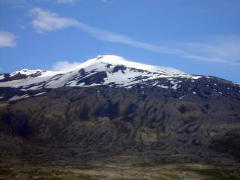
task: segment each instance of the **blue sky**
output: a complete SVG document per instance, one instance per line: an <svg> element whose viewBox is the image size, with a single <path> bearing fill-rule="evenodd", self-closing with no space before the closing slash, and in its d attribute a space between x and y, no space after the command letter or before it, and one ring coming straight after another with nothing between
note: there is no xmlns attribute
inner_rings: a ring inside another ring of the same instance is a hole
<svg viewBox="0 0 240 180"><path fill-rule="evenodd" d="M164 66L170 66L192 74L196 74L217 76L225 79L240 82L240 0L234 0L124 0L0 0L0 72L10 72L25 68L32 69L54 69L59 62L63 62L67 66L95 57L100 54L113 54L125 57L127 59L149 64Z"/></svg>

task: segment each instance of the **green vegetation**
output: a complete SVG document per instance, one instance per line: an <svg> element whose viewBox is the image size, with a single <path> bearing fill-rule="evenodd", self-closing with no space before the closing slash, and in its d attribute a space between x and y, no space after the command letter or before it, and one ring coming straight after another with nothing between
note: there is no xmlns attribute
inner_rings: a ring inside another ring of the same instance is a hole
<svg viewBox="0 0 240 180"><path fill-rule="evenodd" d="M127 166L122 164L107 164L103 166L92 166L81 168L81 166L69 167L66 168L62 166L60 167L48 167L43 165L38 167L26 165L20 166L0 166L0 180L18 179L19 180L106 180L104 179L113 180L130 180L134 179L143 180L182 180L186 179L207 180L240 180L240 172L238 168L233 166L231 167L220 167L207 165L197 164L159 164L143 163L142 166L132 164Z"/></svg>
<svg viewBox="0 0 240 180"><path fill-rule="evenodd" d="M31 179L38 180L96 180L96 178L94 178L86 174L78 173L74 173L62 171L57 168L55 169L49 168L26 168L16 167L14 168L0 168L0 180L11 179L28 180L33 180Z"/></svg>
<svg viewBox="0 0 240 180"><path fill-rule="evenodd" d="M87 175L76 175L78 176L72 175L59 175L57 176L49 176L37 178L34 179L39 180L94 180L94 179Z"/></svg>
<svg viewBox="0 0 240 180"><path fill-rule="evenodd" d="M196 166L186 166L182 169L185 171L188 171L196 173L204 177L203 180L240 180L240 172L236 170L232 170L220 168L215 168L211 167L207 168L205 167L201 168Z"/></svg>
<svg viewBox="0 0 240 180"><path fill-rule="evenodd" d="M163 178L167 179L176 180L182 180L182 177L181 179L180 175L173 173L162 173L161 176L162 174Z"/></svg>

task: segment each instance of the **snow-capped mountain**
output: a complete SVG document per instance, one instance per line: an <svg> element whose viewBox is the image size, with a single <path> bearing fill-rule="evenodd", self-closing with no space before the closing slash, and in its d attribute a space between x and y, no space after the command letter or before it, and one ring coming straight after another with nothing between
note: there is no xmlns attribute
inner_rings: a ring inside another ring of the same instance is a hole
<svg viewBox="0 0 240 180"><path fill-rule="evenodd" d="M111 154L121 154L126 155L138 153L144 154L156 162L156 158L162 157L173 162L173 160L192 160L196 162L200 160L214 160L214 162L231 162L235 159L240 160L239 148L240 144L240 85L236 83L215 77L189 75L176 69L147 65L126 60L121 57L110 55L104 55L87 61L71 69L64 71L22 70L13 73L0 75L0 154L22 154L22 160L27 154L46 157L55 157L81 159L92 153L93 157L98 157ZM20 137L20 144L15 137Z"/></svg>
<svg viewBox="0 0 240 180"><path fill-rule="evenodd" d="M148 65L127 60L121 57L113 55L100 55L98 57L88 60L73 68L65 71L47 71L38 69L36 70L31 70L25 69L8 74L0 74L0 88L14 88L20 90L20 94L13 96L8 96L11 100L15 100L43 94L48 89L63 87L79 87L102 86L102 85L114 87L118 87L131 88L136 86L140 87L142 86L153 87L176 90L181 87L186 86L186 81L190 81L193 83L197 80L201 79L203 76L190 75L174 68ZM0 94L0 98L5 99L6 93ZM26 93L26 91L30 91L33 93ZM210 77L203 77L205 78L210 78ZM192 90L193 94L194 90Z"/></svg>
<svg viewBox="0 0 240 180"><path fill-rule="evenodd" d="M122 57L111 55L103 55L93 59L88 60L72 69L65 71L52 71L34 70L30 70L24 69L10 74L6 74L0 75L0 87L11 87L20 88L23 90L35 90L45 88L56 88L66 86L79 86L84 87L88 86L105 85L113 85L117 86L130 87L138 83L142 83L161 78L177 78L182 77L195 79L200 77L198 76L192 76L185 73L179 70L173 68L148 65L130 61L126 60ZM162 85L157 83L156 83L150 85Z"/></svg>

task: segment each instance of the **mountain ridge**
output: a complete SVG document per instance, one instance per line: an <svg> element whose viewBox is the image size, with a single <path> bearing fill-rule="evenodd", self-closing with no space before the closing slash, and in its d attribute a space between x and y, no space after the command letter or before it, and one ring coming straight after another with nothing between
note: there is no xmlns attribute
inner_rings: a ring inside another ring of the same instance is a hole
<svg viewBox="0 0 240 180"><path fill-rule="evenodd" d="M81 159L86 157L108 157L112 155L123 155L130 156L135 155L144 156L150 161L158 160L183 162L208 161L220 163L235 163L240 162L240 156L239 152L240 146L240 86L230 81L214 77L189 75L185 73L181 74L163 71L151 66L144 66L145 70L132 67L117 64L113 65L107 61L103 62L104 57L97 57L74 69L66 72L49 76L49 72L40 70L28 72L24 69L21 77L18 73L8 77L7 81L0 83L0 130L0 150L3 155L13 155L24 159L30 154L51 159Z"/></svg>
<svg viewBox="0 0 240 180"><path fill-rule="evenodd" d="M121 57L112 55L101 55L95 58L90 59L73 68L63 71L49 71L37 69L38 70L31 70L25 69L8 74L2 74L0 77L1 86L11 86L11 84L5 83L12 79L17 84L22 79L39 77L43 79L39 81L39 82L49 79L46 77L53 78L55 76L68 75L73 76L77 76L75 75L81 76L81 74L79 71L90 72L101 72L106 71L104 72L114 73L120 70L123 76L133 72L135 69L135 74L133 77L137 76L136 72L138 71L143 73L144 76L147 73L157 77L153 77L151 78L166 77L186 77L199 78L196 76L192 76L185 73L174 68L157 66L149 65L135 62L131 61L128 61ZM125 74L124 70L129 70ZM32 83L36 83L33 80ZM75 74L79 72L80 74ZM14 77L18 75L19 77ZM14 86L17 87L17 85ZM117 77L120 78L122 77Z"/></svg>
<svg viewBox="0 0 240 180"><path fill-rule="evenodd" d="M113 87L121 87L130 88L134 86L142 85L146 86L175 89L179 88L184 80L189 79L194 82L196 80L204 77L207 78L212 78L208 76L190 75L174 68L157 66L149 65L131 61L129 61L121 57L113 55L100 55L95 58L90 59L80 64L73 68L63 71L51 71L36 69L38 70L31 70L25 69L8 74L0 74L0 87L4 88L16 88L23 92L26 91L36 91L43 90L42 93L47 89L63 87L81 87L100 86L105 85ZM29 95L23 93L23 98L30 97ZM21 97L17 97L17 99L21 99Z"/></svg>

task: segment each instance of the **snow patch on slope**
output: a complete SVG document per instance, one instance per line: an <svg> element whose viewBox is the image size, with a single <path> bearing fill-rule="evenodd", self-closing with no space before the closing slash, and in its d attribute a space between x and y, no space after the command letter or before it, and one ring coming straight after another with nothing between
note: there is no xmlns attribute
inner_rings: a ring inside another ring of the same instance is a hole
<svg viewBox="0 0 240 180"><path fill-rule="evenodd" d="M76 67L76 69L83 68L85 68L94 64L102 64L100 63L115 65L123 65L130 68L134 68L148 71L153 72L159 73L178 74L187 74L183 72L174 68L157 66L149 65L131 61L126 60L122 57L113 55L99 55L97 58L91 59L83 63Z"/></svg>
<svg viewBox="0 0 240 180"><path fill-rule="evenodd" d="M24 94L26 95L18 96L17 95L12 97L12 98L9 99L9 101L15 101L23 99L30 97L28 94Z"/></svg>
<svg viewBox="0 0 240 180"><path fill-rule="evenodd" d="M14 76L18 74L26 75L27 76L38 73L42 72L43 70L38 69L36 70L23 69L18 71L17 71L10 74L10 77Z"/></svg>
<svg viewBox="0 0 240 180"><path fill-rule="evenodd" d="M197 79L202 77L200 76L193 76L173 68L148 65L136 62L126 60L121 57L113 55L101 55L96 58L90 59L83 63L71 69L64 71L44 71L39 69L35 70L31 70L25 69L12 73L11 76L13 76L19 73L29 77L17 80L14 80L0 83L0 87L11 87L20 88L23 90L36 90L44 88L56 88L66 86L77 86L84 87L100 85L107 85L114 84L118 86L127 87L139 83L143 83L147 81L154 80L160 78L167 78L171 80L170 78L190 78ZM105 72L106 76L101 83L97 83L91 80L91 83L86 84L84 80L94 77L97 78L99 72ZM170 88L176 89L180 86L174 85ZM32 76L38 73L37 77Z"/></svg>
<svg viewBox="0 0 240 180"><path fill-rule="evenodd" d="M4 75L0 75L0 80L4 79Z"/></svg>

